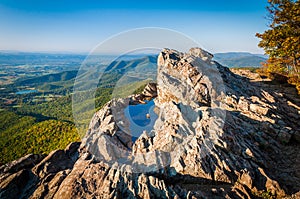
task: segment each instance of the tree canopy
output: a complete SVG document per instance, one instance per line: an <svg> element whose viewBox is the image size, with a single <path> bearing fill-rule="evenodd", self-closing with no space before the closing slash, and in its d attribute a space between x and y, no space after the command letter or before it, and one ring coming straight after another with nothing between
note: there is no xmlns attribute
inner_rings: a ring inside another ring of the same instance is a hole
<svg viewBox="0 0 300 199"><path fill-rule="evenodd" d="M297 76L298 81L300 77L300 4L299 0L268 0L269 4L267 8L269 15L270 22L268 31L267 29L263 34L257 33L256 36L261 39L259 46L260 47L264 48L266 54L269 55L269 58L265 64L268 72L277 73L289 76Z"/></svg>

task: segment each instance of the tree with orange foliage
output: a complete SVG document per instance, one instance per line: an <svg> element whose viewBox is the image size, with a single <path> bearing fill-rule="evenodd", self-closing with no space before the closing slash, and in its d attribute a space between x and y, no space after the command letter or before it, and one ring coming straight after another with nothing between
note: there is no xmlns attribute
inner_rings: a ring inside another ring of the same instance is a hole
<svg viewBox="0 0 300 199"><path fill-rule="evenodd" d="M300 4L299 0L294 1L292 0L268 0L269 4L267 8L271 22L268 30L261 34L257 32L256 36L261 39L258 47L264 48L266 54L269 55L269 58L265 64L266 69L267 67L267 72L273 73L277 73L288 76L296 76L300 79Z"/></svg>

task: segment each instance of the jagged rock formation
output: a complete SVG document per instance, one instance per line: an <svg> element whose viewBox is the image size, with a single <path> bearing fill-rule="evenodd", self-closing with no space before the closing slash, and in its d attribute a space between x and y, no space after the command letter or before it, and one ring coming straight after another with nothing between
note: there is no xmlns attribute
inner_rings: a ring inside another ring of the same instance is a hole
<svg viewBox="0 0 300 199"><path fill-rule="evenodd" d="M112 100L96 113L91 121L89 129L82 143L73 143L64 150L55 151L46 156L30 155L0 168L0 198L254 198L263 193L283 198L294 194L294 198L300 197L300 124L300 102L284 93L291 88L275 86L243 77L251 75L236 71L237 75L214 61L211 54L199 48L193 48L187 54L167 49L162 51L158 58L158 68L157 85L150 83L142 94L130 96L128 98ZM151 131L142 133L134 143L129 127L130 123L123 112L125 108L153 98L158 117Z"/></svg>

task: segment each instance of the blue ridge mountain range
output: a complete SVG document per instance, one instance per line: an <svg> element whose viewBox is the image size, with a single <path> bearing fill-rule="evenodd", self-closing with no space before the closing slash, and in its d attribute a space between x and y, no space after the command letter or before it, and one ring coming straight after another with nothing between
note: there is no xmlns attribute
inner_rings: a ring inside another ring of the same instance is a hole
<svg viewBox="0 0 300 199"><path fill-rule="evenodd" d="M86 59L86 55L76 54L33 53L15 52L0 52L0 78L4 79L12 76L16 79L11 82L16 86L29 86L44 90L68 89L71 90L78 71L81 65ZM125 82L138 81L149 77L154 80L157 72L156 65L157 55L151 55L142 54L138 55L127 55L120 57L113 61L106 61L111 59L110 55L102 55L101 59L97 59L97 56L93 57L88 57L89 61L98 64L91 64L86 71L81 71L80 76L86 76L82 79L96 78L102 73L114 73L122 76L126 73L129 74L126 78ZM259 67L262 62L266 61L266 56L258 54L253 54L245 52L229 52L227 53L218 53L214 54L214 60L218 61L221 64L230 68L235 67ZM105 85L105 79L101 82ZM92 71L90 67L95 67ZM145 77L139 77L139 74Z"/></svg>

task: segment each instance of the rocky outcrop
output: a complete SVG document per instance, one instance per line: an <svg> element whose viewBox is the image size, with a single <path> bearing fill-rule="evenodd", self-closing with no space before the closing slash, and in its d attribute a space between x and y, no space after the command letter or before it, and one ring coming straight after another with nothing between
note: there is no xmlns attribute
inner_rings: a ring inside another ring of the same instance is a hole
<svg viewBox="0 0 300 199"><path fill-rule="evenodd" d="M54 151L47 156L30 155L0 168L0 198L7 198L253 198L263 196L282 198L297 197L300 193L300 148L299 135L300 103L292 94L294 88L275 85L262 79L249 71L241 70L231 71L214 61L211 54L199 48L193 48L187 54L164 48L158 58L158 67L157 84L151 83L147 85L143 93L122 99L113 99L95 114L91 121L88 131L81 144L73 143L65 150ZM127 107L145 103L145 100L154 100L154 110L158 116L151 130L144 130L135 141L130 128L131 122L125 112Z"/></svg>
<svg viewBox="0 0 300 199"><path fill-rule="evenodd" d="M0 176L0 198L5 198L9 199L14 198L51 198L57 190L60 184L67 175L71 170L75 162L78 158L78 149L81 143L72 143L64 150L57 150L52 152L46 157L42 155L28 155L13 162L9 164L5 165L0 168L1 173Z"/></svg>

